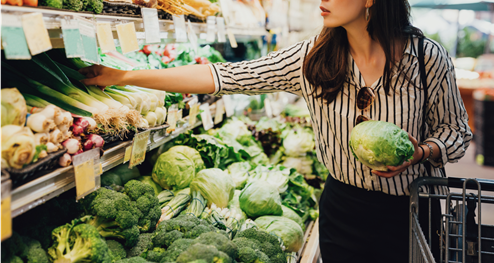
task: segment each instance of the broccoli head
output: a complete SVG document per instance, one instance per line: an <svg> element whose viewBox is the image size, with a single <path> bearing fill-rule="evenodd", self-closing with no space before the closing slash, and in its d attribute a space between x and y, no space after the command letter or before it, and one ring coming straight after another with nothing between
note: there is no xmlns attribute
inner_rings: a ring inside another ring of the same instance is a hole
<svg viewBox="0 0 494 263"><path fill-rule="evenodd" d="M191 246L185 251L180 254L176 261L179 263L186 263L198 260L203 260L208 263L217 262L220 258L220 252L215 246L197 243ZM227 255L223 253L224 256L228 257Z"/></svg>
<svg viewBox="0 0 494 263"><path fill-rule="evenodd" d="M238 250L237 246L226 236L220 233L214 232L208 232L202 234L196 239L194 240L194 244L198 243L202 244L211 245L215 246L218 250L223 252L227 254L230 258L234 259L237 258Z"/></svg>
<svg viewBox="0 0 494 263"><path fill-rule="evenodd" d="M286 263L286 255L281 248L281 244L276 236L270 234L262 230L254 228L249 228L249 229L239 232L235 237L233 241L239 248L248 247L254 250L258 250L270 258L271 263Z"/></svg>
<svg viewBox="0 0 494 263"><path fill-rule="evenodd" d="M147 263L150 262L145 259L141 257L131 257L133 258L128 258L117 261L114 263Z"/></svg>
<svg viewBox="0 0 494 263"><path fill-rule="evenodd" d="M125 194L128 196L135 205L136 208L140 211L139 216L140 218L138 224L139 228L142 232L146 232L154 230L154 228L161 216L161 211L158 198L155 195L154 189L149 185L145 183L135 180L131 180L125 184L124 189Z"/></svg>
<svg viewBox="0 0 494 263"><path fill-rule="evenodd" d="M39 5L41 6L45 6L60 9L63 7L63 1L61 0L40 0Z"/></svg>
<svg viewBox="0 0 494 263"><path fill-rule="evenodd" d="M114 240L106 240L107 245L112 255L112 262L117 261L121 259L123 259L127 257L127 252L123 246L123 245L118 242Z"/></svg>
<svg viewBox="0 0 494 263"><path fill-rule="evenodd" d="M180 214L180 215L174 218L161 222L166 222L165 227L167 232L168 231L177 230L185 234L189 231L190 231L198 225L201 224L201 220L196 217L192 215Z"/></svg>
<svg viewBox="0 0 494 263"><path fill-rule="evenodd" d="M153 248L153 244L152 240L153 238L153 234L151 233L144 233L139 236L137 244L129 250L127 256L130 257L137 257L143 255L149 250Z"/></svg>
<svg viewBox="0 0 494 263"><path fill-rule="evenodd" d="M243 247L239 249L239 251L238 262L249 263L269 263L270 261L269 257L259 250L256 250L249 247Z"/></svg>
<svg viewBox="0 0 494 263"><path fill-rule="evenodd" d="M2 258L2 262L7 263L23 263L23 261L20 257L16 256L10 256L10 257L3 259Z"/></svg>
<svg viewBox="0 0 494 263"><path fill-rule="evenodd" d="M74 11L81 11L82 9L83 4L81 0L64 0L62 1L63 7L64 9L68 9Z"/></svg>
<svg viewBox="0 0 494 263"><path fill-rule="evenodd" d="M194 239L200 236L201 234L209 232L216 231L216 228L211 225L208 226L200 224L195 227L190 231L187 232L184 237L187 238Z"/></svg>
<svg viewBox="0 0 494 263"><path fill-rule="evenodd" d="M81 218L82 221L95 227L104 238L114 238L126 240L125 246L131 247L136 244L139 233L138 223L141 213L127 195L100 187L100 189L88 196L88 200L84 202L84 204L89 215Z"/></svg>
<svg viewBox="0 0 494 263"><path fill-rule="evenodd" d="M52 233L54 244L48 251L48 253L54 263L61 262L110 262L107 260L110 260L108 247L104 239L101 238L98 231L94 226L87 224L78 224L70 223L55 229Z"/></svg>
<svg viewBox="0 0 494 263"><path fill-rule="evenodd" d="M166 232L163 239L164 243L164 246L167 247L171 246L176 240L183 238L183 233L177 230L173 230L169 232Z"/></svg>
<svg viewBox="0 0 494 263"><path fill-rule="evenodd" d="M165 254L161 261L162 262L175 262L178 257L181 253L185 251L192 245L194 240L190 239L179 239L176 241L167 249Z"/></svg>
<svg viewBox="0 0 494 263"><path fill-rule="evenodd" d="M26 237L22 237L22 239L25 245L25 249L21 253L20 257L24 259L26 261L24 262L33 263L48 263L50 262L48 256L46 252L42 247L40 242L36 240Z"/></svg>
<svg viewBox="0 0 494 263"><path fill-rule="evenodd" d="M263 240L263 241L275 244L280 244L278 237L275 236L270 234L265 231L255 228L250 228L243 231L238 232L235 237L235 238L240 237L244 237L250 239L259 240Z"/></svg>
<svg viewBox="0 0 494 263"><path fill-rule="evenodd" d="M88 11L94 12L94 13L98 14L102 12L103 8L104 5L102 0L88 0L87 3L85 10Z"/></svg>
<svg viewBox="0 0 494 263"><path fill-rule="evenodd" d="M148 251L146 259L151 262L162 262L160 261L164 258L166 251L166 249L158 247L156 247L152 250Z"/></svg>
<svg viewBox="0 0 494 263"><path fill-rule="evenodd" d="M12 234L12 236L1 244L1 257L2 261L7 260L7 258L11 258L16 255L20 255L26 248L26 246L22 239L22 238L18 233L14 231Z"/></svg>

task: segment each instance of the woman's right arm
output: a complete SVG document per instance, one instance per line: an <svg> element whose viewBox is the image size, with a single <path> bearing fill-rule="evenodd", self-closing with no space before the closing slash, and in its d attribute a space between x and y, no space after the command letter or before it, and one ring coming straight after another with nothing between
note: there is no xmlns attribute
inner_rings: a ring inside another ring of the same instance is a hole
<svg viewBox="0 0 494 263"><path fill-rule="evenodd" d="M150 70L124 71L97 65L96 65L79 70L83 74L88 78L81 81L86 85L95 85L104 87L114 85L124 86L125 85L132 85L171 92L201 94L209 94L215 92L215 86L209 65L193 65L167 69Z"/></svg>

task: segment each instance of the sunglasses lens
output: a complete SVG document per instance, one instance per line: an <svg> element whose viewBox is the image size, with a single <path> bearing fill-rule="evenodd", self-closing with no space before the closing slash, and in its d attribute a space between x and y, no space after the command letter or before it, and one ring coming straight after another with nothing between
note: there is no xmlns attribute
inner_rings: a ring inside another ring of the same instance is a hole
<svg viewBox="0 0 494 263"><path fill-rule="evenodd" d="M371 120L369 118L363 115L359 115L356 120L356 125L357 125L363 122Z"/></svg>
<svg viewBox="0 0 494 263"><path fill-rule="evenodd" d="M357 95L357 107L361 110L363 110L367 108L373 103L374 99L375 96L373 90L367 87L362 87L364 88L360 89Z"/></svg>

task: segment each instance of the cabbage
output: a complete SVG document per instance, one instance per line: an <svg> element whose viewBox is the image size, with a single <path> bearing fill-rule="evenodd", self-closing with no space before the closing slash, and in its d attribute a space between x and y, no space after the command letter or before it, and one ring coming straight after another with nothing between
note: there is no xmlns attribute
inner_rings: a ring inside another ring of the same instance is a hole
<svg viewBox="0 0 494 263"><path fill-rule="evenodd" d="M286 191L288 187L288 183L289 177L291 170L282 166L276 165L278 166L267 166L261 165L257 166L255 170L251 171L248 180L249 183L255 181L263 181L268 183L272 185L277 188L279 193L282 193Z"/></svg>
<svg viewBox="0 0 494 263"><path fill-rule="evenodd" d="M285 155L290 156L298 157L304 155L308 152L314 151L315 145L315 141L313 132L309 129L305 128L300 128L287 131L282 134L283 140L283 146L285 149Z"/></svg>
<svg viewBox="0 0 494 263"><path fill-rule="evenodd" d="M288 251L293 252L298 252L303 245L303 241L304 233L301 227L294 221L288 218L280 216L263 216L256 219L255 222L260 228L265 230L270 233L274 234L282 239L284 245Z"/></svg>
<svg viewBox="0 0 494 263"><path fill-rule="evenodd" d="M298 172L302 174L309 175L313 173L312 166L314 162L309 156L306 156L302 157L286 157L284 162L282 164L283 166L296 169L297 171Z"/></svg>
<svg viewBox="0 0 494 263"><path fill-rule="evenodd" d="M254 217L266 215L282 215L281 198L276 187L263 181L255 181L248 184L242 191L239 197L240 207L249 217Z"/></svg>
<svg viewBox="0 0 494 263"><path fill-rule="evenodd" d="M153 169L152 174L153 180L165 189L173 189L177 190L187 188L200 170L205 169L204 163L198 151L192 148L185 146L174 146L164 153L160 155Z"/></svg>
<svg viewBox="0 0 494 263"><path fill-rule="evenodd" d="M248 173L252 168L249 162L238 162L230 165L227 169L228 173L231 175L236 189L243 189L245 186L247 182L249 175Z"/></svg>
<svg viewBox="0 0 494 263"><path fill-rule="evenodd" d="M211 206L212 203L221 208L226 208L229 202L234 196L235 187L231 176L227 173L221 170L216 168L210 169L205 169L197 173L196 177L190 184L190 188L192 192L196 191L201 193L203 197L207 200L208 206Z"/></svg>
<svg viewBox="0 0 494 263"><path fill-rule="evenodd" d="M382 171L388 171L387 166L399 166L405 161L412 159L414 152L414 146L410 141L407 133L394 124L381 121L365 121L354 127L351 133L349 145L352 152L356 159L373 170Z"/></svg>
<svg viewBox="0 0 494 263"><path fill-rule="evenodd" d="M6 125L2 127L1 132L2 159L6 159L5 160L9 167L16 169L21 169L32 161L36 150L35 139L33 134L30 128L22 126L12 125Z"/></svg>
<svg viewBox="0 0 494 263"><path fill-rule="evenodd" d="M239 221L244 221L247 219L247 215L242 211L240 207L240 203L239 198L242 191L238 190L236 190L234 191L234 195L233 197L228 204L228 207L232 214L232 212L233 212L237 214L240 214L241 216Z"/></svg>
<svg viewBox="0 0 494 263"><path fill-rule="evenodd" d="M302 218L294 211L290 208L284 205L282 205L282 208L283 212L282 216L290 219L297 223L297 224L301 226L302 230L306 229Z"/></svg>

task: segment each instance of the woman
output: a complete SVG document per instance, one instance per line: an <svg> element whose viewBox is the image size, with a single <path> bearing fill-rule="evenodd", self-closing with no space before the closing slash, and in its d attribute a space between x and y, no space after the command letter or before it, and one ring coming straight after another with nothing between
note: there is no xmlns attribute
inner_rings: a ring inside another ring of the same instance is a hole
<svg viewBox="0 0 494 263"><path fill-rule="evenodd" d="M409 3L405 0L323 0L320 7L324 18L324 28L320 35L254 61L247 62L189 66L162 70L124 71L98 66L94 66L80 70L89 78L82 81L86 84L103 86L114 85L132 85L183 93L212 93L216 95L237 93L254 94L285 91L300 95L306 100L310 109L317 145L318 157L328 168L331 174L326 184L320 205L320 245L324 262L408 262L408 233L409 185L416 178L427 175L423 161L428 162L434 167L431 176L446 176L439 171L448 162L455 162L464 155L472 136L467 123L468 118L455 81L453 65L445 49L435 42L428 39L424 40L424 48L428 98L427 109L423 109L424 91L421 85L418 63L418 37L422 36L421 31L410 26ZM409 133L415 148L413 160L397 167L389 167L387 172L371 171L352 156L348 146L349 135L356 122L365 119L381 120L394 123ZM428 135L422 139L421 132L423 110L427 110L426 126Z"/></svg>

